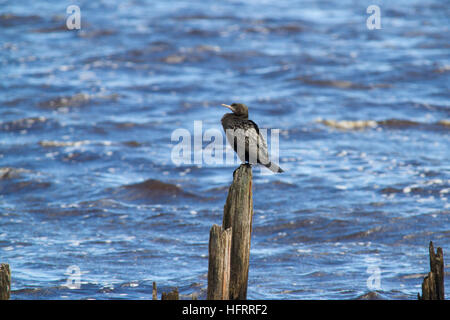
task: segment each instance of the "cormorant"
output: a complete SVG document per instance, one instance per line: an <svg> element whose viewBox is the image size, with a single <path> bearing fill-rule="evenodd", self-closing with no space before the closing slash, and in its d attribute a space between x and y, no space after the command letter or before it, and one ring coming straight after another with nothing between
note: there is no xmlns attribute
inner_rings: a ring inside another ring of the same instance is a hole
<svg viewBox="0 0 450 320"><path fill-rule="evenodd" d="M234 113L228 113L223 116L221 120L222 125L227 137L228 141L238 155L241 161L250 164L260 164L266 167L276 173L280 173L284 171L276 164L270 161L267 148L267 145L263 137L260 133L257 124L251 120L248 119L248 107L244 104L234 103L230 105L223 104L221 105L229 109Z"/></svg>

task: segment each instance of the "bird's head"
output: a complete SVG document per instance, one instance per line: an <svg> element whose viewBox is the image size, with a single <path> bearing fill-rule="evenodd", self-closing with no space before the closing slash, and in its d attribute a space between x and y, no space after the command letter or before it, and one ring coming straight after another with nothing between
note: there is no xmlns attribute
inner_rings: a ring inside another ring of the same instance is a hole
<svg viewBox="0 0 450 320"><path fill-rule="evenodd" d="M248 107L244 104L238 103L234 103L230 105L223 104L221 105L229 109L237 116L245 118L248 118Z"/></svg>

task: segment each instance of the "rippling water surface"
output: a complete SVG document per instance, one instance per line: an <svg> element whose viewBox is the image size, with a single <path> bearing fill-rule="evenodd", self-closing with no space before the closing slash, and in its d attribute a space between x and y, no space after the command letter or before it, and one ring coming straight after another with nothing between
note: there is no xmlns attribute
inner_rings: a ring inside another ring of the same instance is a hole
<svg viewBox="0 0 450 320"><path fill-rule="evenodd" d="M250 299L356 299L374 291L385 299L415 299L428 265L428 242L432 240L450 254L450 138L450 79L449 5L443 0L378 2L354 1L168 1L146 0L112 1L76 1L81 10L81 30L66 30L66 9L74 1L1 1L0 6L0 261L10 263L13 274L12 299L151 299L151 285L154 280L162 291L178 286L183 298L193 293L205 298L209 230L213 223L221 224L223 207L235 165L173 165L171 133L181 127L193 132L194 120L203 121L203 129L220 128L221 103L244 102L250 107L250 116L263 128L280 128L280 162L286 173L270 176L254 169L254 215L248 295ZM382 30L367 30L368 5L380 4ZM66 288L72 265L81 272L81 289ZM379 289L370 285L374 271L380 272Z"/></svg>

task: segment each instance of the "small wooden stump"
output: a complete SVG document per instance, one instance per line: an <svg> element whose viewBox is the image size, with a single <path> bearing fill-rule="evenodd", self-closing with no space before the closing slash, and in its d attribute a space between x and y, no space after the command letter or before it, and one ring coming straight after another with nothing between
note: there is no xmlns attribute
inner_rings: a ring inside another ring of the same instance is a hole
<svg viewBox="0 0 450 320"><path fill-rule="evenodd" d="M230 269L231 250L232 234L231 227L225 230L217 225L213 225L210 231L209 248L208 286L207 293L207 300L229 300Z"/></svg>
<svg viewBox="0 0 450 320"><path fill-rule="evenodd" d="M162 293L161 300L179 300L179 295L178 288L175 288L174 290L167 293L165 292Z"/></svg>
<svg viewBox="0 0 450 320"><path fill-rule="evenodd" d="M152 300L157 300L157 289L156 282L153 282L152 287Z"/></svg>
<svg viewBox="0 0 450 320"><path fill-rule="evenodd" d="M252 170L250 165L243 164L233 172L233 182L230 187L224 210L222 229L226 230L231 227L232 231L230 273L230 277L229 296L231 300L246 300L249 264L252 224L253 210L252 187Z"/></svg>
<svg viewBox="0 0 450 320"><path fill-rule="evenodd" d="M3 263L1 264L0 265L0 300L7 300L10 298L11 286L11 274L9 264L5 264Z"/></svg>
<svg viewBox="0 0 450 320"><path fill-rule="evenodd" d="M435 254L434 247L431 240L429 245L430 265L430 270L431 270L425 278L422 284L422 296L418 295L418 300L444 300L445 297L444 292L444 264L443 251L441 247L437 247L437 251Z"/></svg>

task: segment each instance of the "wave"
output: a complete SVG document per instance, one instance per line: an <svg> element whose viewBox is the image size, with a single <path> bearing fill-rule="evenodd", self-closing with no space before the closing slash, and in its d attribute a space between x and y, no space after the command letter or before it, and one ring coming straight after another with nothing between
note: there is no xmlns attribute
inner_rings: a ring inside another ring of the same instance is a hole
<svg viewBox="0 0 450 320"><path fill-rule="evenodd" d="M389 195L390 194L409 194L423 196L428 196L443 197L447 195L450 191L450 187L446 181L441 179L431 179L429 180L421 181L420 183L409 185L403 187L395 187L389 186L382 189L379 191L383 194Z"/></svg>
<svg viewBox="0 0 450 320"><path fill-rule="evenodd" d="M13 179L19 178L21 177L23 173L29 173L32 171L22 168L2 167L0 167L0 180Z"/></svg>
<svg viewBox="0 0 450 320"><path fill-rule="evenodd" d="M438 124L443 126L450 127L450 120L446 119L444 120L440 120L438 123Z"/></svg>
<svg viewBox="0 0 450 320"><path fill-rule="evenodd" d="M48 120L48 119L44 117L26 117L28 118L23 118L15 120L4 122L0 122L0 130L11 131L18 131L26 129L30 129L36 126L38 126L44 124L49 121Z"/></svg>
<svg viewBox="0 0 450 320"><path fill-rule="evenodd" d="M438 73L445 73L450 72L450 65L442 65L444 66L440 66L433 70L433 72Z"/></svg>
<svg viewBox="0 0 450 320"><path fill-rule="evenodd" d="M403 119L399 119L373 120L344 120L322 119L317 119L316 122L327 126L333 128L343 130L358 130L374 128L379 127L390 128L394 128L398 129L422 126L427 126L432 127L437 125L440 126L450 126L450 120L441 120L435 123L423 123L411 120Z"/></svg>
<svg viewBox="0 0 450 320"><path fill-rule="evenodd" d="M44 101L40 102L39 106L44 108L57 109L64 107L78 107L86 105L93 101L98 100L111 100L115 101L119 98L119 94L111 94L107 95L99 94L78 93L71 96L66 96L54 98Z"/></svg>
<svg viewBox="0 0 450 320"><path fill-rule="evenodd" d="M49 141L43 140L45 141L39 141L38 144L44 147L77 147L83 145L89 144L92 142L87 140L79 141Z"/></svg>
<svg viewBox="0 0 450 320"><path fill-rule="evenodd" d="M341 89L352 89L367 90L381 88L389 88L393 85L383 83L371 84L365 84L357 83L345 80L326 80L314 79L307 77L300 76L295 78L294 80L300 80L306 84L323 87L331 87Z"/></svg>
<svg viewBox="0 0 450 320"><path fill-rule="evenodd" d="M267 34L271 33L284 34L299 33L304 31L304 27L294 23L290 24L280 25L272 25L256 24L243 30L247 33L262 33Z"/></svg>
<svg viewBox="0 0 450 320"><path fill-rule="evenodd" d="M356 130L360 129L373 128L377 126L378 125L376 121L372 120L358 120L354 121L348 120L326 120L319 119L315 121L317 122L333 128L344 130Z"/></svg>

